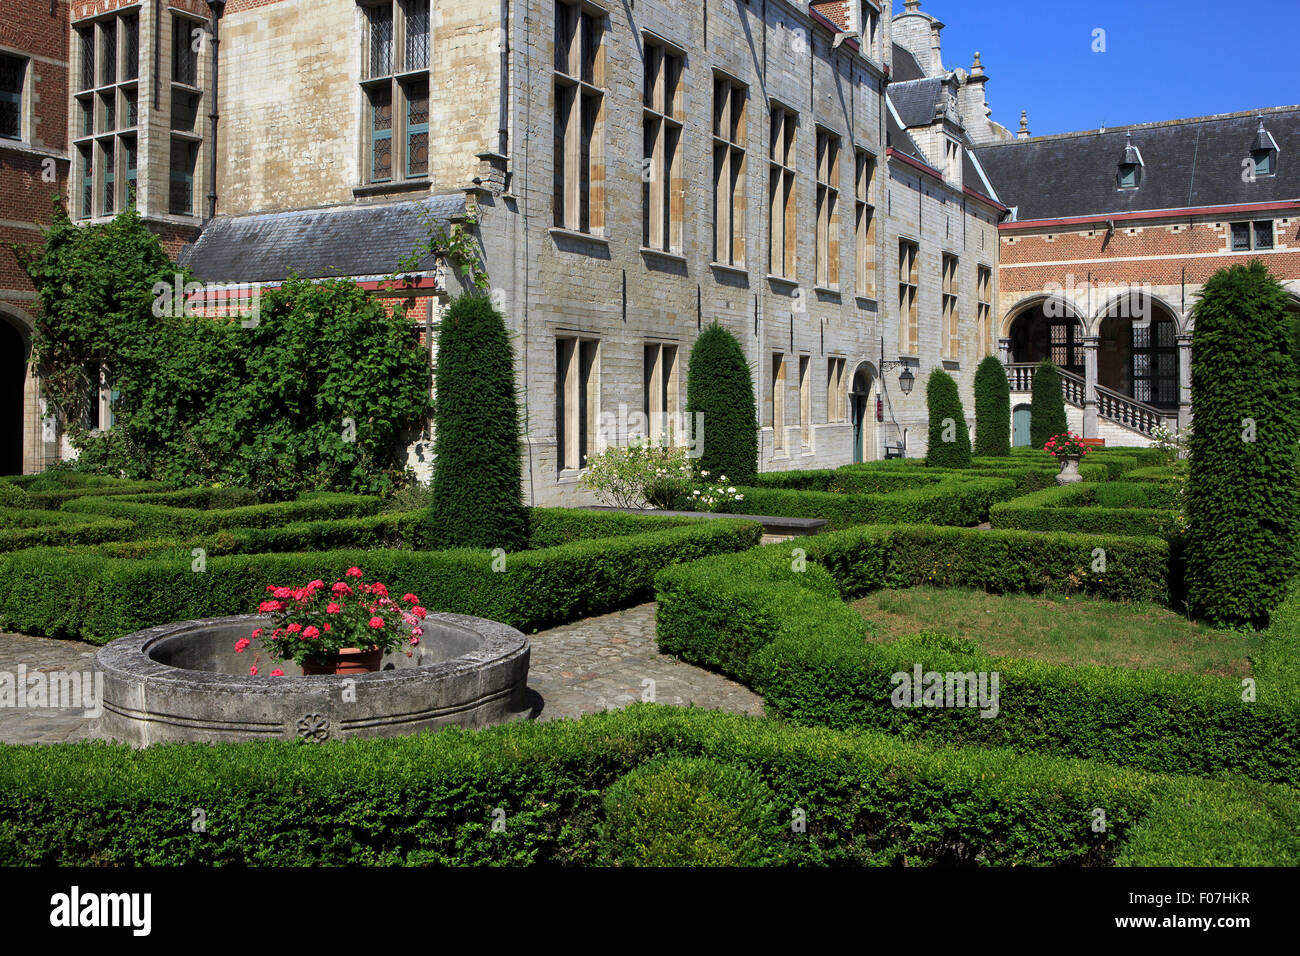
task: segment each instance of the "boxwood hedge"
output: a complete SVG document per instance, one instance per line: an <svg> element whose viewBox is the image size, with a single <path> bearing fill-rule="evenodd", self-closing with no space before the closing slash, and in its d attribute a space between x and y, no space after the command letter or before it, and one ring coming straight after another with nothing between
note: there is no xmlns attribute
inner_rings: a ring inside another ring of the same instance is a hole
<svg viewBox="0 0 1300 956"><path fill-rule="evenodd" d="M1077 587L1105 598L1169 601L1170 545L1156 538L1090 536L915 527L871 527L818 536L793 549L790 542L668 569L658 575L658 640L662 650L736 677L763 695L768 708L784 718L841 728L867 728L938 740L1010 747L1020 752L1100 759L1168 774L1241 774L1265 781L1291 783L1300 778L1300 699L1294 693L1294 673L1285 663L1263 668L1255 677L1255 700L1240 680L1143 670L1067 666L959 652L943 641L876 644L865 641L865 623L842 601L881 587L906 587L920 583L1025 592ZM893 674L910 672L918 663L926 671L1000 674L1000 712L990 720L971 708L900 708L893 705ZM1089 573L1097 546L1107 551L1107 573ZM1282 637L1288 653L1295 649L1294 638Z"/></svg>
<svg viewBox="0 0 1300 956"><path fill-rule="evenodd" d="M1005 478L969 478L880 495L841 493L746 487L739 489L745 499L728 505L731 512L772 516L827 519L829 531L870 523L923 523L968 526L986 521L991 503L1009 499L1016 494L1016 482Z"/></svg>
<svg viewBox="0 0 1300 956"><path fill-rule="evenodd" d="M91 544L131 537L136 529L131 520L41 510L0 508L0 552L14 551L26 548L56 545Z"/></svg>
<svg viewBox="0 0 1300 956"><path fill-rule="evenodd" d="M594 864L606 858L604 794L626 775L665 757L709 760L735 768L766 786L785 827L763 831L763 855L792 865L1057 864L1295 865L1300 859L1300 810L1294 790L1245 781L1223 782L1175 778L1104 764L989 749L936 747L865 732L845 733L717 712L639 704L576 721L521 722L477 732L451 730L408 737L322 744L284 743L158 746L141 750L106 745L0 746L0 865L463 865ZM206 833L191 830L193 808L207 808ZM649 826L682 809L666 797ZM808 821L804 833L788 825L798 808ZM1107 812L1104 833L1092 829L1098 806Z"/></svg>
<svg viewBox="0 0 1300 956"><path fill-rule="evenodd" d="M366 550L249 554L206 558L199 567L188 551L146 559L72 553L57 549L29 549L0 556L0 578L10 583L0 594L1 626L27 634L79 638L98 644L160 623L253 612L269 584L303 584L317 577L337 576L354 564L398 593L410 591L420 595L430 610L478 615L531 631L650 600L655 572L672 563L755 546L761 537L761 525L736 519L717 519L665 530L583 541L509 555L468 549L433 552Z"/></svg>
<svg viewBox="0 0 1300 956"><path fill-rule="evenodd" d="M1174 486L1146 483L1109 482L1105 483L1081 483L1048 489L991 506L989 519L993 528L1127 535L1161 536L1174 533L1177 491Z"/></svg>
<svg viewBox="0 0 1300 956"><path fill-rule="evenodd" d="M162 536L173 534L178 530L199 534L234 528L263 528L310 520L354 517L378 513L383 503L382 498L347 494L323 494L307 496L295 501L272 504L257 504L238 507L228 507L230 493L218 491L180 492L186 502L200 501L215 502L214 508L148 503L125 497L82 497L66 502L63 511L130 519L143 534Z"/></svg>
<svg viewBox="0 0 1300 956"><path fill-rule="evenodd" d="M88 475L62 470L56 470L33 475L9 476L0 479L0 485L19 488L25 492L30 502L26 507L57 509L65 502L86 495L104 496L131 495L167 489L167 484L154 481L131 481L104 476Z"/></svg>
<svg viewBox="0 0 1300 956"><path fill-rule="evenodd" d="M393 511L362 517L292 523L276 527L227 529L209 535L110 541L83 550L109 557L132 558L195 556L192 549L202 548L207 556L277 552L322 551L348 549L388 549L411 548L420 537L421 511ZM700 523L704 518L641 515L580 509L529 508L530 550L583 540L628 535ZM91 517L83 515L67 515L81 520ZM64 513L38 512L43 515Z"/></svg>

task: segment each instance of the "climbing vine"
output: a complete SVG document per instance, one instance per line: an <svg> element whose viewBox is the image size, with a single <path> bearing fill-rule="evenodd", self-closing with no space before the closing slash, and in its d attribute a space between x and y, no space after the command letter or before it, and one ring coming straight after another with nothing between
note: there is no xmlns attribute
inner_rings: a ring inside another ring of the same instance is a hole
<svg viewBox="0 0 1300 956"><path fill-rule="evenodd" d="M271 500L310 489L384 493L405 482L405 441L429 412L429 366L416 330L399 311L392 313L352 280L312 281L291 277L277 288L262 291L251 313L225 318L196 313L175 283L188 279L132 210L106 224L78 228L58 213L42 244L22 251L22 260L37 287L40 309L34 339L48 400L62 413L81 469L197 485L215 482L252 488ZM111 429L91 431L82 421L85 405L101 366L117 396Z"/></svg>
<svg viewBox="0 0 1300 956"><path fill-rule="evenodd" d="M387 278L394 281L418 271L421 263L431 255L447 260L476 291L485 292L489 289L489 278L483 261L480 243L475 234L479 221L476 209L470 209L463 218L452 223L448 230L429 210L421 209L419 214L426 231L426 237L399 261L397 270Z"/></svg>

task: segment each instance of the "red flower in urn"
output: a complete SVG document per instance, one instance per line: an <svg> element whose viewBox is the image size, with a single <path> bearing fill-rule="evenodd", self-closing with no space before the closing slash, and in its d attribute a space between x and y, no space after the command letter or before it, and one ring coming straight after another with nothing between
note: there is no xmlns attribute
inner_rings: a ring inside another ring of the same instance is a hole
<svg viewBox="0 0 1300 956"><path fill-rule="evenodd" d="M389 590L382 582L365 580L362 570L354 566L344 573L351 582L341 580L328 587L319 578L302 587L266 586L273 599L259 602L258 613L271 615L274 624L268 637L263 626L252 631L251 638L242 637L234 644L237 653L244 653L255 639L271 659L297 661L305 674L346 673L379 669L383 655L399 647L416 644L423 633L422 620L426 613L415 593L405 592L400 602L389 597ZM277 667L270 676L283 676L284 672ZM256 659L249 673L257 674Z"/></svg>

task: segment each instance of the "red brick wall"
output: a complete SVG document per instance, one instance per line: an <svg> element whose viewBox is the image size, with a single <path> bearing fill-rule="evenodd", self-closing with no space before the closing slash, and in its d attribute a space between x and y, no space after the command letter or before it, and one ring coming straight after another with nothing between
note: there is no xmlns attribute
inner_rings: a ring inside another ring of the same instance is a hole
<svg viewBox="0 0 1300 956"><path fill-rule="evenodd" d="M71 0L71 20L75 22L83 19L97 17L103 14L139 5L140 0ZM205 0L168 0L167 7L188 11L206 19L210 13Z"/></svg>
<svg viewBox="0 0 1300 956"><path fill-rule="evenodd" d="M33 115L24 114L23 141L40 150L63 154L67 148L68 73L67 67L69 37L67 0L58 0L51 16L49 0L3 0L0 4L0 48L33 58L28 75ZM66 159L51 157L16 145L0 145L0 221L45 226L51 222L52 199L66 190L69 163ZM5 292L31 293L34 289L11 251L12 243L29 244L41 240L38 229L0 225L0 298L31 312L31 301Z"/></svg>
<svg viewBox="0 0 1300 956"><path fill-rule="evenodd" d="M1207 255L1228 249L1231 222L1250 219L1247 214L1234 214L1222 220L1155 224L1139 221L1117 222L1115 232L1108 237L1105 225L1068 227L1075 231L1056 232L1001 229L999 278L1002 292L1039 291L1049 283L1063 283L1067 273L1078 278L1091 272L1093 282L1115 283L1179 284L1185 270L1188 284L1200 284L1220 268L1259 257L1280 279L1300 279L1300 216L1275 218L1275 247L1290 246L1288 251ZM1006 268L1010 265L1040 263L1032 267Z"/></svg>
<svg viewBox="0 0 1300 956"><path fill-rule="evenodd" d="M58 174L58 182L51 183L42 181L42 157L0 148L0 221L29 223L35 226L48 226L51 220L53 197L60 195L66 184L67 163L61 161L55 164ZM0 224L0 299L17 302L21 300L5 295L6 290L28 293L35 291L29 278L19 265L12 249L13 244L28 245L41 242L42 236L38 228L26 228ZM24 308L29 310L29 300Z"/></svg>

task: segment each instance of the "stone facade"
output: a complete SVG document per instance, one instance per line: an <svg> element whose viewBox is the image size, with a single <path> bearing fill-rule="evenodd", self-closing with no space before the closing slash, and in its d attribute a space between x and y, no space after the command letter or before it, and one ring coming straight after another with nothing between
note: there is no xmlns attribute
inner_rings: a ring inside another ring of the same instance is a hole
<svg viewBox="0 0 1300 956"><path fill-rule="evenodd" d="M397 203L458 191L475 212L491 289L515 336L526 436L526 494L539 505L590 500L578 489L580 454L628 437L620 424L643 413L684 414L689 351L704 324L717 321L737 335L751 364L761 426L761 470L825 467L882 457L887 445L925 454L925 376L942 365L956 377L970 415L974 366L997 345L979 325L978 268L993 274L984 298L997 295L997 223L1004 210L989 185L925 146L955 138L967 146L960 109L940 117L938 127L895 124L888 99L897 22L919 17L913 2L896 19L887 0L873 16L871 5L754 0L695 5L649 0L630 6L558 0L434 0L427 32L427 64L403 45L423 32L416 4L391 4L392 58L378 67L371 44L377 16L356 0L230 0L220 21L217 179L207 181L210 32L200 35L193 218L169 212L169 144L175 137L171 97L185 92L171 78L173 7L211 25L199 0L155 8L159 1L88 0L74 4L62 40L78 76L78 30L94 20L138 9L140 54L137 204L176 252L194 235L213 190L218 217L256 217L324 207ZM735 222L727 261L716 261L715 84L725 79L744 105L744 122L726 142L743 170L729 215ZM600 26L598 52L587 69L557 75L557 7ZM673 107L665 114L644 96L647 65L655 55L680 64ZM574 114L590 121L577 156L565 153L556 108L571 86L587 98ZM916 330L899 313L899 250L901 241L916 244ZM782 213L789 249L772 256L770 183L786 173L793 192ZM657 122L675 138L659 182L644 159L648 124ZM376 177L376 105L390 87L393 98L385 136L393 174ZM412 171L419 90L428 82L427 165ZM781 107L795 130L780 168L772 166L772 109ZM643 229L647 193L664 204L664 231ZM397 263L376 261L356 276L367 281L390 273ZM436 278L435 315L450 293L443 269ZM868 207L875 226L858 237L860 202ZM910 396L898 387L903 366L917 378ZM838 167L821 162L829 141L838 144ZM62 151L77 156L75 116ZM874 165L874 176L859 178L859 155ZM75 113L79 89L62 96ZM201 256L189 264L205 278Z"/></svg>
<svg viewBox="0 0 1300 956"><path fill-rule="evenodd" d="M976 265L993 267L998 204L911 157L891 158L887 136L886 75L893 52L888 4L868 39L836 42L835 4L737 3L704 8L655 1L629 8L572 5L604 25L588 89L600 98L586 196L587 223L556 227L556 0L510 3L504 29L498 0L434 5L429 41L431 125L428 176L370 182L368 15L352 0L312 3L313 30L301 27L302 3L282 0L253 6L231 3L222 21L218 209L221 216L254 215L333 204L394 202L460 189L474 202L491 288L515 335L525 421L526 491L537 504L587 500L577 485L580 470L560 461L561 431L586 451L627 438L626 422L650 411L684 414L689 349L705 323L718 321L738 336L751 363L762 426L760 467L765 470L832 466L881 456L886 442L925 452L924 384L903 397L891 368L883 424L875 422L880 359L910 365L919 377L940 363L941 255L957 254L961 352L949 363L968 403L982 343L976 328ZM654 248L642 230L646 52L652 45L680 59L677 160L669 174L670 236ZM744 186L735 211L740 261L714 262L714 83L724 75L744 92ZM792 265L770 276L768 185L771 107L776 103L795 115ZM837 178L838 208L824 243L837 262L838 281L817 282L818 132L839 138ZM897 251L902 236L918 242L919 343L907 355L899 346ZM868 200L876 220L864 283L857 271L857 155L859 149L876 163ZM566 347L574 348L586 416L559 417ZM661 375L666 394L646 408L647 374ZM865 394L858 449L849 390ZM411 462L427 474L423 449L414 449ZM648 374L647 348L665 364Z"/></svg>

